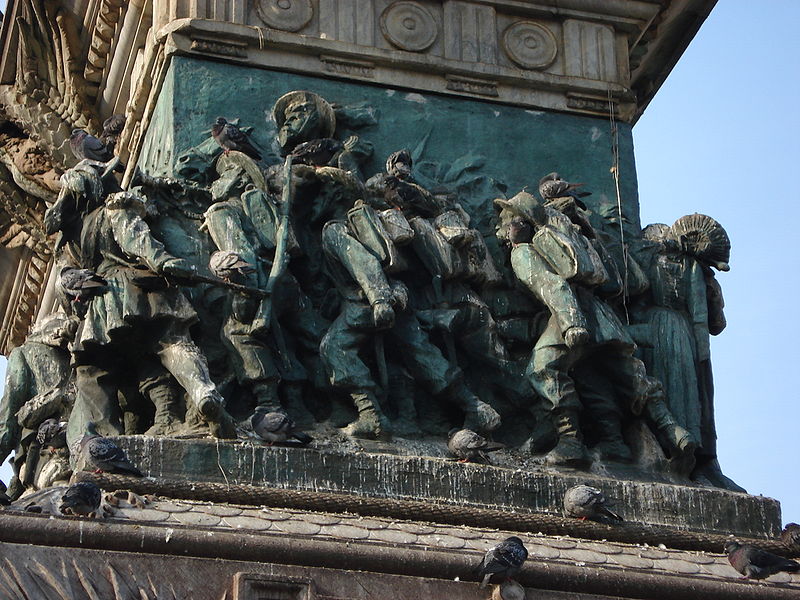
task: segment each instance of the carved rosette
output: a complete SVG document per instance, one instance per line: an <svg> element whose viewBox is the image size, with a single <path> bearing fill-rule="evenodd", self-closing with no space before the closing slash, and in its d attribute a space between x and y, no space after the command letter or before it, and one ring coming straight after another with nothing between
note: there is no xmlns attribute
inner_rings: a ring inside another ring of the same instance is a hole
<svg viewBox="0 0 800 600"><path fill-rule="evenodd" d="M434 43L439 33L439 28L434 18L429 11L418 3L406 1L400 1L392 4L385 9L380 17L380 27L383 35L391 44L401 49L416 52L424 51Z"/></svg>
<svg viewBox="0 0 800 600"><path fill-rule="evenodd" d="M310 0L256 0L256 10L261 20L271 28L291 32L299 31L309 23L313 15L313 7Z"/></svg>
<svg viewBox="0 0 800 600"><path fill-rule="evenodd" d="M530 21L522 21L511 25L507 28L502 37L502 47L509 58L520 67L527 69L543 69L549 66L555 60L557 53L557 41L553 33L546 27L538 23Z"/></svg>

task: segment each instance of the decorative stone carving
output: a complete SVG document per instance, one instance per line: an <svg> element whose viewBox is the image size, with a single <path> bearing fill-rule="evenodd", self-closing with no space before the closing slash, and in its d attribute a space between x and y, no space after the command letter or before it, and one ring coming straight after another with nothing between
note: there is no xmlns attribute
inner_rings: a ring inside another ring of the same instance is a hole
<svg viewBox="0 0 800 600"><path fill-rule="evenodd" d="M391 5L384 10L380 18L380 27L385 38L392 44L401 49L416 52L420 52L430 47L435 41L438 36L439 28L434 18L426 8L414 2L400 1Z"/></svg>
<svg viewBox="0 0 800 600"><path fill-rule="evenodd" d="M256 10L260 18L270 27L285 31L294 32L298 31L308 24L314 13L313 7L310 0L257 0L256 5Z"/></svg>
<svg viewBox="0 0 800 600"><path fill-rule="evenodd" d="M549 66L555 60L557 53L557 42L553 33L546 27L538 23L530 21L523 21L514 24L507 28L502 37L502 46L509 58L518 65L526 69L543 69Z"/></svg>

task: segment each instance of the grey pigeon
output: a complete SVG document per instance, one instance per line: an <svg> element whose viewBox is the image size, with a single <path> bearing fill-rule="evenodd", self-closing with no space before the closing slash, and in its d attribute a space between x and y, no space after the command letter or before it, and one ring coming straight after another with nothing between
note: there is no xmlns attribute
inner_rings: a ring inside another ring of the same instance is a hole
<svg viewBox="0 0 800 600"><path fill-rule="evenodd" d="M211 130L212 135L219 145L227 152L233 150L241 152L256 160L261 160L261 156L257 149L253 146L248 137L237 125L230 123L223 117L217 117L216 121Z"/></svg>
<svg viewBox="0 0 800 600"><path fill-rule="evenodd" d="M255 433L270 444L277 442L284 442L290 439L293 439L304 445L309 443L314 439L306 433L295 430L295 424L285 413L270 411L269 408L258 406L251 418L251 424Z"/></svg>
<svg viewBox="0 0 800 600"><path fill-rule="evenodd" d="M89 422L84 435L78 443L78 450L84 461L84 470L93 470L101 472L125 474L142 477L142 473L129 461L123 450L112 441L97 434L94 422Z"/></svg>
<svg viewBox="0 0 800 600"><path fill-rule="evenodd" d="M583 183L570 183L565 180L557 173L553 172L540 179L539 184L539 192L543 200L546 201L555 198L570 196L577 199L578 198L587 196L592 194L589 192L575 192L576 189L584 185Z"/></svg>
<svg viewBox="0 0 800 600"><path fill-rule="evenodd" d="M99 487L92 482L79 482L70 486L64 493L61 499L59 510L62 514L70 514L84 516L94 516L100 507L102 497L102 493Z"/></svg>
<svg viewBox="0 0 800 600"><path fill-rule="evenodd" d="M255 267L248 262L242 259L240 255L233 251L223 250L216 251L210 256L209 263L209 268L216 276L229 281L239 279L245 275L255 271Z"/></svg>
<svg viewBox="0 0 800 600"><path fill-rule="evenodd" d="M83 318L88 310L88 305L92 298L104 292L107 284L106 280L91 270L69 267L64 267L56 281L56 291L66 305L65 310Z"/></svg>
<svg viewBox="0 0 800 600"><path fill-rule="evenodd" d="M119 114L114 114L103 122L103 131L100 137L100 141L113 153L120 135L124 128L126 121L126 116Z"/></svg>
<svg viewBox="0 0 800 600"><path fill-rule="evenodd" d="M731 565L747 579L763 579L779 572L800 572L800 563L771 553L749 545L743 545L735 541L731 541L725 544L725 551L728 555L728 559Z"/></svg>
<svg viewBox="0 0 800 600"><path fill-rule="evenodd" d="M503 444L491 442L474 431L467 429L454 429L449 432L448 448L451 453L458 458L460 462L468 462L478 460L488 462L489 459L486 453L504 448Z"/></svg>
<svg viewBox="0 0 800 600"><path fill-rule="evenodd" d="M296 146L291 153L293 163L319 167L328 165L337 153L339 153L344 147L341 142L333 138L321 138L302 143Z"/></svg>
<svg viewBox="0 0 800 600"><path fill-rule="evenodd" d="M73 129L69 139L70 147L73 154L78 160L88 159L104 163L110 161L114 156L102 141L82 129Z"/></svg>
<svg viewBox="0 0 800 600"><path fill-rule="evenodd" d="M512 536L488 550L476 571L478 575L482 577L481 588L485 588L491 580L510 579L517 574L529 555L520 538Z"/></svg>
<svg viewBox="0 0 800 600"><path fill-rule="evenodd" d="M800 525L796 523L788 523L781 533L781 541L788 546L800 546Z"/></svg>
<svg viewBox="0 0 800 600"><path fill-rule="evenodd" d="M568 489L564 496L564 508L567 516L583 520L587 519L603 523L610 524L623 521L622 517L611 511L609 507L614 503L608 499L601 490L587 485L579 485Z"/></svg>
<svg viewBox="0 0 800 600"><path fill-rule="evenodd" d="M67 446L66 432L68 423L64 420L60 420L53 418L49 418L41 423L37 431L36 440L40 447L49 447L51 451L62 448Z"/></svg>

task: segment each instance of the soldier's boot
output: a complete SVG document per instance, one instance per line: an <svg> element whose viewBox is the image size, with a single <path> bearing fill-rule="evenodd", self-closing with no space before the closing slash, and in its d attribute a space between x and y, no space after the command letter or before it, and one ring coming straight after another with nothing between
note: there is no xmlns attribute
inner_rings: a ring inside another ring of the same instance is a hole
<svg viewBox="0 0 800 600"><path fill-rule="evenodd" d="M621 462L631 462L633 459L633 455L630 449L624 441L622 434L620 418L618 414L612 413L604 413L602 414L592 414L594 421L598 423L600 441L594 447L603 459Z"/></svg>
<svg viewBox="0 0 800 600"><path fill-rule="evenodd" d="M205 357L193 342L184 340L163 346L158 353L160 359L163 365L186 391L191 404L208 424L211 435L218 438L233 438L237 437L234 419L225 411L224 400L211 379Z"/></svg>
<svg viewBox="0 0 800 600"><path fill-rule="evenodd" d="M163 436L177 433L184 428L180 413L180 397L176 389L169 382L161 382L147 388L143 393L153 404L155 411L153 424L144 434L151 436Z"/></svg>
<svg viewBox="0 0 800 600"><path fill-rule="evenodd" d="M558 436L558 441L555 447L546 455L545 460L547 464L551 465L575 467L585 467L591 463L591 458L582 440L582 436L579 427L578 411L562 411L554 415L554 423Z"/></svg>
<svg viewBox="0 0 800 600"><path fill-rule="evenodd" d="M287 413L299 428L306 428L311 427L317 422L314 416L308 409L305 404L303 391L304 387L302 382L284 382L282 390Z"/></svg>
<svg viewBox="0 0 800 600"><path fill-rule="evenodd" d="M358 412L358 416L356 420L343 429L345 434L352 437L372 439L388 439L390 436L390 429L389 424L382 412L374 393L370 391L363 391L350 394Z"/></svg>
<svg viewBox="0 0 800 600"><path fill-rule="evenodd" d="M699 461L692 475L692 479L697 479L704 478L715 487L737 492L746 493L746 490L737 484L723 473L716 457L709 458L705 457Z"/></svg>
<svg viewBox="0 0 800 600"><path fill-rule="evenodd" d="M695 467L695 451L698 445L691 433L677 423L661 397L657 396L649 399L645 406L645 416L654 427L660 440L667 445L670 453L670 464L673 471L681 475L688 476Z"/></svg>
<svg viewBox="0 0 800 600"><path fill-rule="evenodd" d="M251 386L251 391L256 401L256 406L264 408L271 412L285 412L280 403L278 392L278 379L266 379L254 382Z"/></svg>
<svg viewBox="0 0 800 600"><path fill-rule="evenodd" d="M472 430L481 433L489 433L495 430L500 426L501 416L488 404L479 399L472 391L468 389L464 382L459 379L444 390L441 394L460 407L465 413L463 428Z"/></svg>

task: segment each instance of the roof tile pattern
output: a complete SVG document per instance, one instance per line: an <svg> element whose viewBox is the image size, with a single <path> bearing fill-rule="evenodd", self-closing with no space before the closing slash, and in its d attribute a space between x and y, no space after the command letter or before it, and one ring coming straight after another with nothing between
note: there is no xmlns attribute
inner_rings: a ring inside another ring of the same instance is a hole
<svg viewBox="0 0 800 600"><path fill-rule="evenodd" d="M398 544L463 552L476 554L476 558L509 534L497 530L386 519L345 514L329 514L290 509L262 508L155 498L143 509L123 503L112 518L170 526L186 526L196 528L246 531L255 534L288 534L381 544ZM725 555L609 542L587 541L575 538L548 536L542 534L528 535L516 533L524 542L531 558L548 562L615 569L634 569L641 572L731 580L742 577L729 564ZM796 585L800 590L800 574L780 573L769 578L767 582Z"/></svg>

